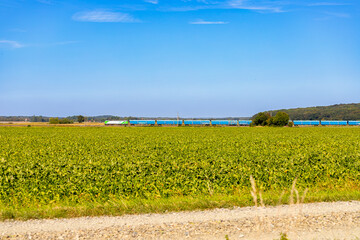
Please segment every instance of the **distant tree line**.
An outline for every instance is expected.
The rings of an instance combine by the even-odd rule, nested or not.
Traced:
[[[75,122],[74,117],[70,118],[71,117],[67,118],[61,118],[55,117],[57,118],[50,118],[49,121],[50,124],[71,124]],[[76,120],[78,123],[82,123],[87,119],[84,116],[80,115],[76,116]]]
[[[268,112],[273,115],[280,111],[288,113],[290,117],[290,119],[295,120],[360,120],[360,103],[355,104],[341,104],[329,106],[310,107],[306,108],[286,109],[271,111]]]
[[[341,104],[329,106],[311,107],[307,108],[285,109],[280,110],[268,111],[268,114],[275,117],[278,112],[284,112],[288,114],[291,120],[360,120],[360,103],[356,104]],[[159,119],[161,118],[138,117],[128,116],[129,117],[124,117],[109,115],[102,115],[100,116],[90,116],[84,117],[83,121],[99,122],[103,122],[107,120],[120,120]],[[0,116],[0,121],[23,121],[27,120],[33,122],[49,122],[51,117],[37,116]],[[74,116],[69,116],[65,118],[71,120],[74,122],[79,122],[78,115]],[[228,117],[224,119],[249,119],[247,118],[240,118]],[[174,119],[174,117],[168,118],[162,118],[161,119]],[[211,120],[220,119],[218,118],[208,118]],[[59,121],[64,118],[58,117]],[[199,118],[193,118],[196,119],[201,119]]]
[[[54,117],[34,116],[0,116],[0,121],[9,122],[15,121],[19,121],[24,122],[22,121],[37,122],[47,122],[55,124],[64,124],[77,122],[81,123],[87,121],[87,118],[81,115],[76,115],[78,116],[73,116],[62,118],[64,117]]]
[[[74,121],[68,118],[60,118],[60,120],[57,116],[56,118],[50,118],[49,121],[50,124],[70,124],[74,123]]]
[[[21,121],[38,122],[49,122],[51,117],[52,118],[58,118],[60,122],[60,120],[65,118],[73,121],[74,122],[82,122],[86,121],[97,122],[103,122],[106,120],[120,120],[127,119],[125,120],[136,119],[143,119],[145,118],[133,117],[124,117],[108,115],[100,116],[87,116],[87,117],[80,115],[74,115],[76,116],[60,117],[54,117],[34,116],[0,116],[0,121],[10,122],[11,121]]]
[[[47,122],[49,121],[49,117],[39,116],[0,116],[0,121],[22,121],[39,122]]]
[[[81,122],[85,121],[96,122],[104,122],[107,120],[138,120],[159,119],[167,120],[170,119],[175,119],[178,117],[139,117],[129,116],[125,117],[109,115],[103,115],[99,116],[88,116],[84,117],[83,121],[80,121]],[[52,117],[34,116],[0,116],[0,121],[23,121],[27,120],[31,122],[49,122]],[[217,118],[213,118],[211,117],[206,119],[213,120],[221,119],[234,120],[247,120],[251,117],[233,117]],[[73,121],[74,122],[79,122],[79,117],[80,115],[74,115],[76,116],[71,116],[65,117],[65,118]],[[203,118],[186,118],[187,119],[197,120],[200,119],[205,119]],[[61,117],[58,117],[59,120],[64,118]],[[178,118],[181,120],[185,118]]]

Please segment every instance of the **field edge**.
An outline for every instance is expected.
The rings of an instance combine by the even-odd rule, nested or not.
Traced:
[[[20,220],[65,218],[100,216],[118,216],[136,214],[165,213],[171,212],[190,211],[206,210],[218,208],[224,208],[245,207],[254,206],[254,202],[252,197],[250,191],[244,191],[231,195],[225,195],[219,194],[211,196],[181,196],[168,198],[150,199],[124,199],[114,198],[104,202],[70,203],[65,201],[60,203],[56,203],[45,205],[40,203],[23,206],[16,206],[10,207],[5,203],[0,204],[0,221],[11,220]],[[334,202],[339,201],[360,201],[360,189],[343,189],[339,190],[319,189],[314,188],[309,190],[303,200],[301,199],[304,195],[304,191],[300,192],[300,197],[293,196],[294,203]],[[290,203],[290,191],[271,191],[262,193],[263,203],[267,206],[276,206]],[[261,206],[260,199],[258,199],[258,206]]]

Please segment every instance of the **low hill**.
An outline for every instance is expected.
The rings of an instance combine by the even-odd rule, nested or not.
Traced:
[[[283,111],[289,114],[291,120],[297,120],[360,120],[360,103],[353,103],[351,104],[340,104],[328,106],[322,106],[302,108],[286,109],[277,110],[269,111],[273,116],[279,111]]]

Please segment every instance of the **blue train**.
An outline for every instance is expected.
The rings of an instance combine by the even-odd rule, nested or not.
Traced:
[[[157,120],[157,124],[160,125],[182,125],[182,120]]]
[[[320,125],[320,121],[306,120],[294,120],[293,123],[294,125],[303,126],[316,126]]]
[[[322,121],[316,120],[294,120],[293,122],[295,126],[320,126],[318,125],[325,126],[348,126],[346,125],[353,126],[360,126],[360,121],[346,121],[328,120],[320,120]]]
[[[253,122],[250,120],[133,120],[127,121],[124,120],[120,121],[106,121],[104,125],[121,125],[126,126],[124,125],[141,126],[152,126],[156,125],[161,126],[182,126],[180,125],[189,126],[248,126]],[[316,120],[296,120],[292,121],[295,126],[360,126],[360,121],[345,121],[323,120],[322,121]]]
[[[185,126],[192,125],[206,125],[204,126],[208,125],[207,126],[211,125],[211,121],[209,120],[184,120],[184,124]]]
[[[127,126],[125,125],[142,126],[152,126],[156,125],[161,126],[167,126],[165,125],[172,126],[180,125],[189,126],[237,126],[239,125],[246,126],[250,125],[252,121],[250,120],[239,120],[241,121],[235,120],[132,120],[128,121],[122,120],[124,121],[105,121],[105,125],[120,125]]]
[[[360,126],[360,121],[348,121],[348,125],[353,126]]]
[[[238,122],[237,120],[212,120],[211,123],[216,126],[217,125],[223,126],[224,125],[231,126],[235,126],[239,123]]]
[[[130,125],[155,125],[156,121],[154,120],[131,120],[129,121]]]

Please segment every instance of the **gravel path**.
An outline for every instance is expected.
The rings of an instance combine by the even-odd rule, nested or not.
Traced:
[[[227,234],[229,239],[280,239],[280,233],[286,233],[290,239],[360,239],[360,202],[355,200],[350,202],[318,203],[294,205],[290,206],[286,205],[282,206],[262,208],[246,207],[247,208],[219,209],[205,211],[185,212],[162,214],[130,215],[118,217],[89,217],[69,219],[33,220],[23,222],[19,221],[6,221],[0,223],[0,239],[225,239]]]

